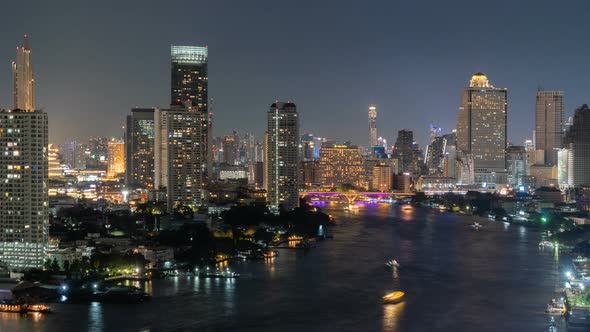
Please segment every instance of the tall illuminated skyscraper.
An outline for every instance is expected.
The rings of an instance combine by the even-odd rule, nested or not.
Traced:
[[[133,186],[150,189],[154,188],[154,155],[155,133],[155,122],[154,118],[155,108],[133,108],[127,118],[125,145],[126,155],[126,184]]]
[[[572,124],[568,129],[565,139],[566,146],[568,149],[568,184],[573,187],[590,184],[590,108],[585,104],[576,109]]]
[[[563,103],[563,91],[537,91],[536,98],[535,127],[535,142],[537,150],[543,150],[544,154],[545,165],[550,166],[557,166],[557,157],[558,149],[562,147],[563,141],[564,116]]]
[[[469,87],[464,87],[461,105],[459,109],[457,131],[457,149],[467,155],[471,155],[473,159],[474,179],[475,183],[506,183],[507,179],[505,153],[506,155],[507,135],[507,89],[494,87],[490,84],[486,75],[482,73],[477,73],[472,76]]]
[[[265,174],[267,178],[266,184],[267,188],[267,196],[269,204],[272,209],[277,210],[280,206],[288,210],[299,206],[298,186],[299,166],[298,158],[299,132],[299,119],[295,104],[291,102],[277,102],[271,105],[270,109],[267,114],[266,154],[265,163],[266,170]]]
[[[48,177],[48,118],[45,112],[34,109],[33,78],[31,63],[31,49],[25,35],[25,45],[17,48],[17,60],[13,67],[15,71],[15,110],[0,110],[0,150],[2,154],[0,161],[0,260],[12,269],[41,268],[46,258],[49,236]]]
[[[28,35],[24,35],[24,42],[22,46],[18,46],[16,50],[16,61],[12,62],[13,80],[13,90],[14,108],[26,111],[32,111],[35,109],[34,90],[34,81],[32,64],[31,59],[31,48],[28,39]]]
[[[369,107],[368,114],[369,136],[369,149],[373,146],[374,146],[378,145],[377,136],[377,115],[376,106],[372,104]]]

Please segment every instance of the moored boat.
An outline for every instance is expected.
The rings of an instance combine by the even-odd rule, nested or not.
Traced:
[[[26,304],[8,303],[0,303],[0,312],[17,313],[26,313],[27,311],[27,306]]]
[[[405,293],[401,291],[396,291],[387,294],[384,296],[383,297],[383,302],[387,304],[392,303],[398,303],[404,300]]]
[[[51,313],[51,311],[50,307],[44,304],[29,304],[27,307],[28,312],[34,312],[47,313]]]

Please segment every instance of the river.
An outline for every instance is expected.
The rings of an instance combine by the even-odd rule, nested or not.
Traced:
[[[483,227],[477,231],[469,227],[472,217],[423,209],[404,211],[395,206],[380,204],[361,208],[357,211],[348,213],[327,206],[326,211],[335,216],[337,224],[329,230],[335,239],[323,241],[307,252],[282,249],[279,256],[269,261],[232,262],[227,267],[242,276],[234,280],[214,280],[183,276],[149,282],[145,286],[153,295],[152,302],[138,305],[96,304],[87,305],[53,304],[54,314],[18,316],[10,313],[0,316],[0,331],[282,331],[520,331],[547,331],[548,317],[543,312],[544,306],[553,295],[558,281],[559,255],[553,250],[539,250],[541,233],[532,229],[498,222],[482,221]],[[406,294],[406,301],[396,305],[383,305],[381,299],[384,293],[402,289]],[[384,262],[393,258],[402,265],[396,273],[384,266]],[[565,331],[562,321],[558,331]]]

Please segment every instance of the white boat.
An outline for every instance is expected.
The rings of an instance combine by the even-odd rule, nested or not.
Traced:
[[[400,266],[398,262],[395,259],[393,260],[388,261],[384,264],[387,266],[393,268],[399,268]]]
[[[551,242],[546,240],[544,241],[543,241],[539,243],[539,247],[543,247],[552,248],[554,247],[554,244]]]
[[[471,225],[469,226],[475,229],[478,229],[483,226],[477,222],[475,222]]]

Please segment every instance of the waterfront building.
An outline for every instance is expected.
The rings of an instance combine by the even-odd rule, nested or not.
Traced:
[[[126,164],[126,185],[131,186],[148,189],[154,189],[154,150],[155,128],[155,119],[154,121],[155,108],[133,108],[130,115],[127,116],[127,122],[125,140]]]
[[[527,175],[528,166],[527,163],[527,154],[524,146],[509,146],[507,149],[506,161],[507,165],[508,177],[508,184],[513,186],[517,186],[522,184],[522,177]]]
[[[535,129],[535,145],[536,150],[541,150],[544,155],[543,157],[545,165],[552,166],[557,166],[557,150],[562,147],[563,141],[564,116],[563,103],[563,91],[544,91],[538,90],[536,96]]]
[[[326,188],[330,188],[345,184],[352,184],[357,187],[366,187],[364,158],[359,148],[353,145],[335,144],[324,144],[320,150],[319,167],[320,186]]]
[[[162,189],[166,192],[168,212],[170,212],[179,204],[189,205],[194,207],[202,205],[204,183],[205,183],[207,165],[206,156],[207,149],[205,145],[203,131],[207,131],[207,113],[200,112],[190,106],[186,107],[174,107],[170,109],[155,109],[154,161],[155,175],[154,184],[156,189]]]
[[[585,103],[575,111],[572,125],[568,129],[565,139],[566,146],[568,149],[568,184],[573,187],[590,184],[590,109]]]
[[[415,185],[417,191],[432,193],[443,193],[455,190],[456,188],[456,182],[455,178],[450,177],[434,176],[429,176],[421,175]]]
[[[107,178],[114,178],[125,172],[125,150],[124,141],[113,139],[108,142],[108,155]]]
[[[398,159],[400,171],[404,173],[409,173],[411,174],[415,172],[414,165],[415,167],[416,152],[414,146],[413,131],[403,129],[398,131],[398,136],[395,144],[394,153],[394,157]]]
[[[299,172],[299,119],[295,103],[289,102],[281,102],[277,101],[271,105],[270,109],[267,113],[267,127],[265,152],[266,156],[265,160],[267,197],[270,207],[276,212],[281,205],[284,209],[289,210],[299,206],[298,184]]]
[[[372,167],[372,172],[371,177],[369,183],[370,183],[369,190],[374,191],[387,192],[391,191],[393,183],[393,172],[392,167],[388,165],[384,162],[379,164]]]
[[[319,171],[319,159],[312,159],[310,160],[304,160],[300,161],[301,165],[300,166],[300,178],[299,182],[302,187],[308,188],[320,184]]]
[[[459,107],[457,129],[457,149],[473,157],[474,183],[496,183],[501,184],[506,183],[507,177],[506,171],[507,121],[507,88],[496,88],[490,84],[486,75],[482,73],[477,73],[472,76],[469,86],[464,88],[462,98],[461,106]]]
[[[370,148],[374,146],[378,145],[377,136],[377,114],[376,105],[372,104],[369,106],[368,113],[369,137],[368,147]]]

